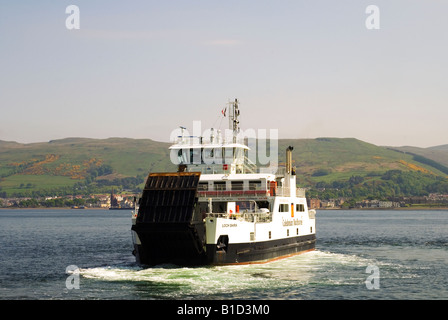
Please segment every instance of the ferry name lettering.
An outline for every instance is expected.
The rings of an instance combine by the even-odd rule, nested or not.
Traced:
[[[235,227],[239,226],[235,223],[230,223],[232,224],[222,224],[223,229],[225,227]]]
[[[297,218],[298,219],[294,219],[282,220],[282,225],[285,226],[302,225],[302,220]]]

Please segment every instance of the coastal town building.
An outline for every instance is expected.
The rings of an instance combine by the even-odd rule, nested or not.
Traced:
[[[123,195],[117,195],[111,194],[92,195],[84,196],[78,195],[56,196],[48,196],[36,199],[29,197],[17,198],[19,197],[5,198],[0,198],[0,208],[41,207],[64,206],[69,207],[72,205],[82,204],[87,208],[100,208],[107,209],[111,207],[128,208],[132,208],[135,195],[131,194]],[[314,209],[337,209],[346,208],[369,209],[391,209],[409,207],[448,207],[448,194],[432,193],[426,196],[399,197],[388,199],[366,199],[354,202],[349,205],[347,204],[350,199],[342,198],[330,199],[326,200],[314,198],[307,198],[308,207]]]

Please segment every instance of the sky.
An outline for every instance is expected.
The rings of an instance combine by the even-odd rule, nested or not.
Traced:
[[[114,137],[140,138],[169,142],[171,132],[180,126],[192,129],[194,121],[201,121],[203,130],[212,127],[226,129],[228,121],[221,117],[221,111],[229,101],[237,98],[240,102],[240,123],[242,129],[277,129],[279,138],[306,139],[321,137],[354,138],[377,145],[427,147],[448,144],[448,18],[448,2],[442,0],[346,1],[257,0],[87,1],[10,1],[0,0],[0,140],[28,143],[73,137],[103,138]],[[76,5],[80,11],[77,21],[72,10],[66,11],[69,5]],[[369,5],[375,5],[378,10],[365,12]],[[79,29],[72,27],[79,20]]]

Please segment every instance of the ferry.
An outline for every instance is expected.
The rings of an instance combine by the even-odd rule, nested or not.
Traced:
[[[132,236],[135,256],[138,264],[150,266],[165,264],[172,264],[180,266],[244,264],[263,263],[314,250],[316,239],[315,209],[308,209],[305,190],[296,186],[296,175],[292,163],[293,146],[286,149],[286,166],[277,168],[256,166],[247,156],[249,148],[245,142],[239,140],[239,101],[236,99],[229,103],[229,130],[233,133],[230,139],[223,139],[212,130],[209,141],[199,137],[179,135],[170,148],[171,155],[177,158],[178,172],[149,173],[141,197],[136,204],[132,217]],[[220,161],[205,161],[211,157]]]

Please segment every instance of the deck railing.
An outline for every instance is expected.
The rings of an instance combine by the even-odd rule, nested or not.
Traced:
[[[245,197],[264,198],[270,196],[281,196],[290,197],[290,188],[286,187],[279,187],[274,190],[258,190],[222,190],[214,191],[202,190],[198,191],[198,196],[203,198],[226,197]],[[296,197],[305,197],[305,189],[301,188],[296,188]]]
[[[230,190],[232,191],[225,190],[219,191],[198,191],[198,196],[200,197],[204,197],[208,198],[212,197],[263,197],[270,196],[270,194],[268,190]]]

